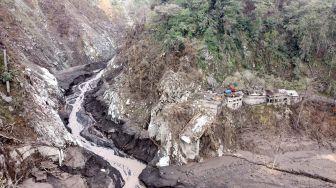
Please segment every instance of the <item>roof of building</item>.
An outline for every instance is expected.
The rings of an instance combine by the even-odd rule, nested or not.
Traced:
[[[225,94],[225,97],[233,98],[238,97],[242,97],[243,96],[243,92],[239,91],[235,92],[229,94]]]
[[[274,90],[267,90],[266,92],[267,96],[275,97],[276,96],[291,96],[295,97],[299,96],[297,92],[294,90],[278,89]]]
[[[246,90],[243,92],[247,95],[254,96],[259,96],[266,95],[266,91],[262,88],[259,89],[251,88]]]
[[[286,89],[287,95],[297,97],[300,95],[294,90],[287,90]]]
[[[286,96],[287,94],[287,93],[283,91],[285,90],[280,89],[276,89],[274,90],[266,90],[266,95],[270,97],[282,96]]]

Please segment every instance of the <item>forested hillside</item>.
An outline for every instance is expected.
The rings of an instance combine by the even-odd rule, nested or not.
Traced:
[[[267,74],[272,74],[287,80],[297,80],[304,77],[308,77],[316,81],[315,88],[320,92],[331,95],[335,94],[336,83],[334,74],[336,66],[336,2],[332,0],[273,0],[269,1],[259,0],[175,0],[165,1],[161,0],[163,4],[169,3],[168,9],[162,10],[158,7],[153,7],[160,14],[154,15],[154,23],[148,26],[156,40],[161,44],[166,51],[178,54],[190,47],[196,51],[198,65],[208,73],[213,73],[218,80],[224,80],[225,76],[240,69],[251,69],[262,75]]]

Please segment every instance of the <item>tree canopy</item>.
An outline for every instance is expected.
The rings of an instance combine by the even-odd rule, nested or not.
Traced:
[[[241,67],[249,69],[255,69],[260,72],[275,74],[281,74],[285,73],[294,78],[300,76],[301,73],[299,68],[301,65],[314,66],[320,66],[328,69],[330,74],[331,70],[335,70],[336,64],[336,2],[333,0],[324,0],[322,1],[312,0],[198,0],[171,0],[164,3],[178,4],[181,8],[176,14],[167,16],[161,19],[155,26],[155,36],[158,41],[164,41],[163,45],[167,51],[179,51],[184,49],[186,43],[193,43],[198,51],[198,61],[206,69],[213,66],[215,71],[220,72],[224,71],[219,69],[224,69],[229,72],[230,67]]]

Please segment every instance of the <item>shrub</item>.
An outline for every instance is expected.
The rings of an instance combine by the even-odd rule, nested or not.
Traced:
[[[4,177],[0,177],[0,188],[3,188],[7,187],[6,183],[7,183],[6,179]]]
[[[14,77],[14,73],[12,72],[4,72],[2,73],[0,79],[1,77],[2,82],[4,82],[11,81],[9,82],[13,81]]]

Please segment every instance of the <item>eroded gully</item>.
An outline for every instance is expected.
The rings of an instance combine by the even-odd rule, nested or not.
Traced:
[[[146,165],[140,162],[135,159],[129,158],[125,158],[115,155],[115,151],[112,149],[99,146],[94,143],[88,141],[80,135],[81,131],[86,127],[80,123],[78,119],[77,114],[83,109],[83,105],[84,99],[86,92],[90,91],[95,88],[100,79],[104,74],[105,70],[100,70],[102,71],[95,73],[97,74],[85,82],[77,86],[77,90],[73,96],[67,98],[67,105],[72,105],[72,110],[69,117],[69,122],[68,126],[71,130],[72,134],[78,145],[102,157],[107,161],[122,174],[122,176],[125,181],[125,188],[129,188],[142,187],[139,182],[138,178],[140,174]]]

